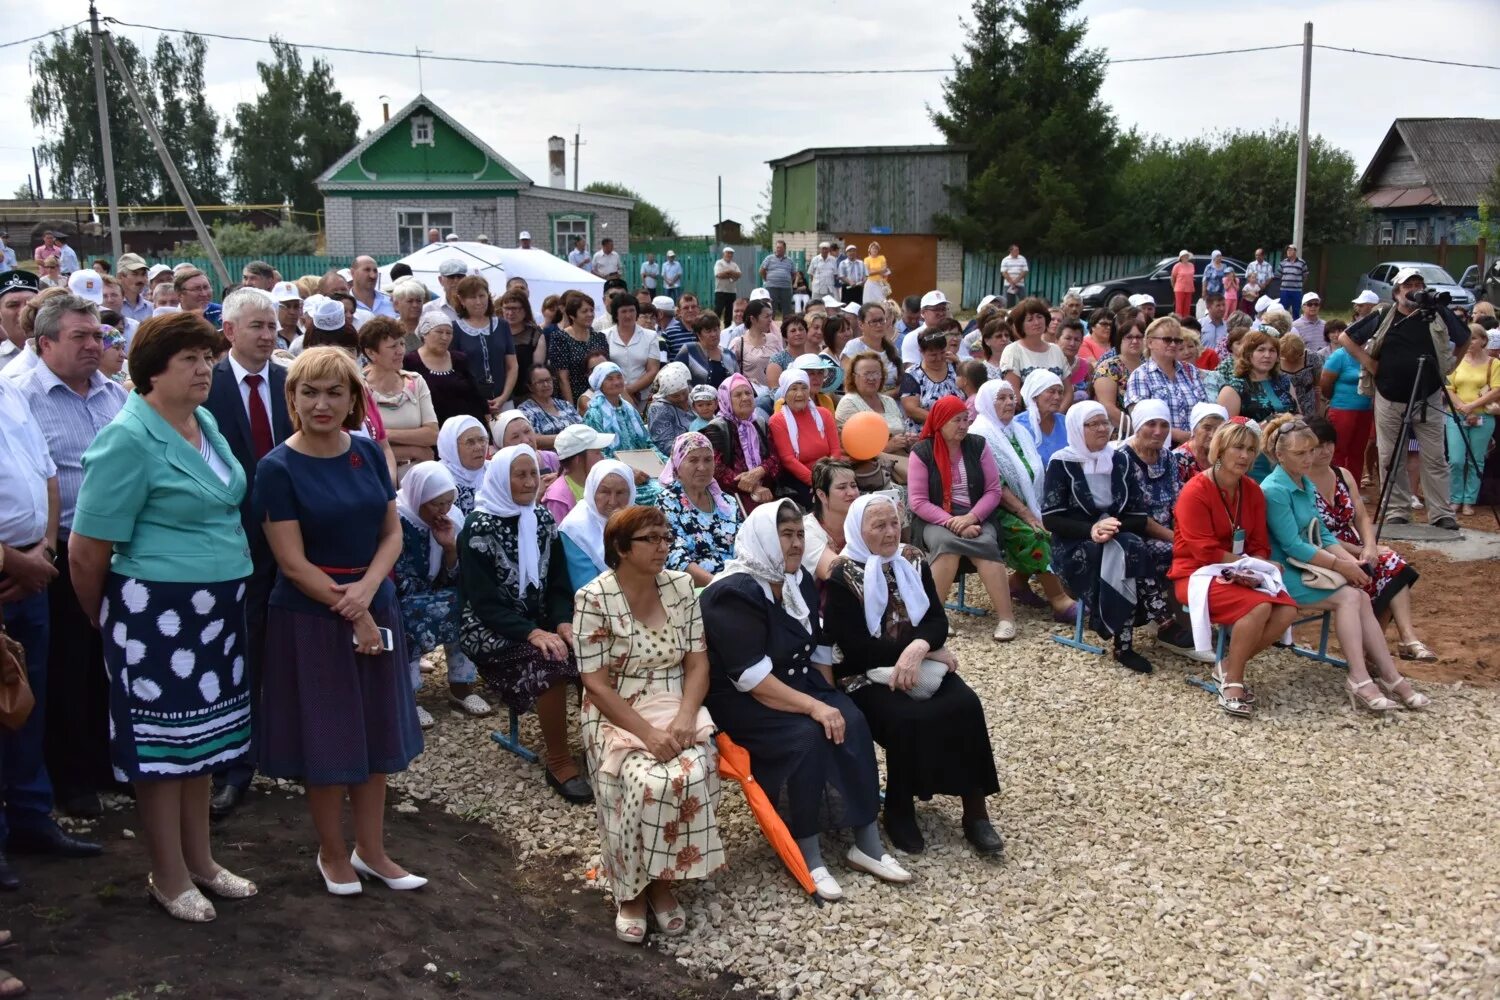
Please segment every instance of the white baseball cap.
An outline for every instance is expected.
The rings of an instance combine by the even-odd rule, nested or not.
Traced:
[[[296,285],[290,282],[283,281],[275,284],[270,294],[273,299],[278,303],[296,300],[300,301],[302,297]]]
[[[676,303],[672,300],[670,296],[662,295],[652,298],[652,305],[658,312],[675,312],[676,308]]]
[[[665,253],[667,257],[677,257],[675,250],[669,250]]]
[[[532,238],[529,231],[520,231],[518,238],[520,240],[529,240]]]
[[[771,298],[769,291],[762,287],[752,289],[748,297],[748,301],[767,300],[768,302]]]
[[[817,353],[808,353],[797,356],[793,361],[791,367],[800,370],[830,370],[836,367],[835,361]]]
[[[148,284],[156,279],[160,275],[172,273],[172,269],[166,265],[162,264],[155,264],[150,267],[148,271]]]
[[[977,307],[977,311],[982,311],[989,305],[997,300],[998,296],[991,294],[982,298],[979,302]]]
[[[1138,293],[1128,297],[1127,301],[1130,306],[1138,308],[1148,303],[1155,305],[1154,297],[1148,294],[1142,293]]]
[[[68,288],[73,294],[88,300],[96,305],[102,304],[103,298],[103,282],[99,274],[91,268],[73,271],[68,281]]]
[[[1301,302],[1304,306],[1310,302],[1319,302],[1321,305],[1321,297],[1314,291],[1309,291],[1302,296]]]
[[[1393,285],[1398,286],[1402,285],[1413,278],[1417,278],[1425,281],[1420,271],[1414,267],[1404,267],[1398,270],[1393,280]]]
[[[1264,313],[1267,309],[1278,304],[1279,301],[1263,294],[1256,302],[1254,308],[1256,315]]]
[[[348,268],[339,268],[336,273],[347,282],[352,282],[352,271]]]
[[[459,238],[457,234],[450,232],[443,238],[447,242],[458,242]]]
[[[1373,290],[1365,289],[1358,294],[1352,301],[1353,304],[1370,305],[1378,304],[1380,300],[1378,296]]]
[[[828,241],[819,242],[818,249],[831,249],[831,245]]]
[[[553,450],[560,460],[565,460],[589,450],[600,450],[613,446],[616,440],[616,435],[598,432],[588,425],[579,423],[567,426],[555,437]]]
[[[829,295],[825,295],[822,300],[822,304],[827,308],[832,308],[837,309],[841,305],[840,300],[833,296]]]
[[[849,314],[857,316],[860,311],[860,305],[852,302],[844,304],[842,311]]]
[[[734,248],[726,245],[723,249],[723,252],[732,254],[736,252]]]
[[[920,302],[921,308],[927,308],[948,304],[948,300],[945,295],[941,290],[934,289],[923,295]]]

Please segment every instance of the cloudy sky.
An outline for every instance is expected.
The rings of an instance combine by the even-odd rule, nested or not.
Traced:
[[[925,108],[941,101],[941,75],[806,77],[718,76],[481,66],[423,61],[425,93],[535,180],[545,182],[547,136],[582,130],[581,181],[622,181],[669,211],[687,233],[707,232],[717,215],[717,178],[722,175],[724,215],[748,222],[770,173],[764,161],[816,145],[903,144],[939,141]],[[964,39],[965,0],[768,0],[730,4],[660,0],[649,5],[598,2],[478,4],[440,0],[420,6],[383,0],[285,0],[264,6],[172,0],[126,6],[100,0],[101,14],[163,26],[387,50],[423,48],[436,54],[607,65],[783,69],[948,67]],[[1305,0],[1299,3],[1207,4],[1193,0],[1084,0],[1090,40],[1115,59],[1301,42],[1303,21],[1312,20],[1318,43],[1475,63],[1500,64],[1492,43],[1500,34],[1500,4],[1490,0],[1429,0],[1421,6],[1387,0]],[[1230,127],[1259,128],[1297,121],[1299,50],[1111,67],[1103,94],[1123,126],[1180,139]],[[1314,53],[1311,128],[1351,153],[1362,169],[1395,116],[1500,116],[1500,72],[1426,65],[1319,50]],[[339,88],[355,103],[365,130],[380,124],[382,94],[395,110],[419,91],[416,60],[312,51],[331,62]],[[264,45],[211,39],[207,67],[210,101],[223,115],[257,95],[256,60],[270,53]],[[84,0],[57,0],[45,6],[0,0],[0,11],[27,14],[1,19],[0,44],[88,16]],[[0,131],[0,196],[8,196],[27,176],[35,133],[17,100]],[[0,49],[0,92],[20,96],[28,92],[27,45]],[[117,28],[146,50],[155,46],[156,31]]]

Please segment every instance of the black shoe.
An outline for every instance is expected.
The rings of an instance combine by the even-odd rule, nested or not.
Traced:
[[[210,803],[210,814],[212,819],[221,820],[229,817],[242,802],[247,791],[238,785],[228,784],[214,790]]]
[[[1159,627],[1156,637],[1156,641],[1176,648],[1180,650],[1192,650],[1194,646],[1194,641],[1190,630],[1174,622],[1166,626]]]
[[[1445,530],[1454,531],[1459,531],[1459,524],[1455,517],[1449,516],[1442,516],[1432,522],[1432,526]]]
[[[1399,513],[1392,513],[1386,517],[1384,523],[1388,525],[1405,525],[1410,523],[1410,519],[1407,515]]]
[[[73,837],[54,825],[44,830],[11,829],[6,847],[11,853],[49,855],[71,858],[85,858],[100,855],[103,849],[101,845]]]
[[[885,810],[883,814],[883,824],[892,846],[907,854],[919,854],[925,850],[925,840],[913,812],[902,813]]]
[[[55,795],[57,807],[64,815],[79,819],[99,819],[103,814],[103,809],[98,793],[90,791],[81,791]]]
[[[583,775],[579,774],[565,781],[559,781],[548,768],[544,769],[547,784],[570,804],[587,804],[593,802],[594,796],[591,786]]]
[[[1142,674],[1151,674],[1154,668],[1150,661],[1133,649],[1117,650],[1113,651],[1113,657],[1116,662],[1130,670]]]
[[[0,890],[13,891],[21,887],[22,881],[18,873],[12,868],[4,854],[0,852]]]
[[[974,848],[979,855],[992,855],[1000,853],[1003,849],[1003,840],[988,819],[972,821],[964,820],[963,825],[964,835]]]

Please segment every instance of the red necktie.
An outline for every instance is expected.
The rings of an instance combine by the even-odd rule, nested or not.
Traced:
[[[259,390],[264,378],[257,374],[246,374],[243,381],[249,390],[248,410],[253,450],[257,461],[264,457],[274,446],[273,436],[267,411]]]

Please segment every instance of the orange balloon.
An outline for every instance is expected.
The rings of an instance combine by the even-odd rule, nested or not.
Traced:
[[[844,452],[857,462],[872,459],[883,451],[890,439],[889,429],[883,417],[873,412],[865,411],[854,415],[847,420],[841,432],[841,436]]]

